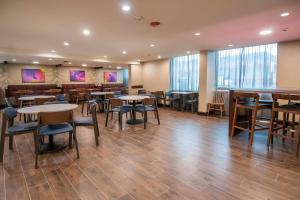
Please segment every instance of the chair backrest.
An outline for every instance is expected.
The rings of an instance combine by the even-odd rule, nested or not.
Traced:
[[[296,101],[300,101],[300,94],[285,94],[275,93],[271,95],[273,96],[272,97],[274,101],[281,100]]]
[[[109,105],[112,107],[110,108],[121,107],[123,105],[123,101],[119,99],[115,98],[111,98],[110,100],[109,98]]]
[[[66,123],[66,122],[69,123],[73,122],[73,111],[71,110],[72,111],[68,111],[52,112],[42,112],[38,113],[38,121],[40,125],[52,125]]]
[[[90,108],[90,112],[92,116],[93,122],[97,129],[98,129],[97,113],[97,103],[95,102],[93,103],[92,103]]]
[[[106,93],[108,94],[105,94],[105,99],[110,99],[114,98],[114,94],[110,93]]]
[[[56,99],[59,101],[65,101],[65,94],[60,94],[56,96]]]
[[[147,98],[143,99],[143,105],[146,106],[155,106],[156,108],[156,98],[150,97],[151,98]]]
[[[213,103],[225,103],[225,92],[223,91],[215,91],[213,99]]]
[[[4,109],[3,112],[4,117],[9,120],[15,118],[17,116],[17,112],[14,108],[10,107],[8,107]]]
[[[4,99],[5,103],[5,107],[12,107],[12,106],[8,98],[6,96]]]
[[[47,102],[50,102],[54,100],[54,98],[35,98],[34,101],[35,105],[42,105]]]
[[[138,92],[138,94],[146,94],[146,90],[144,89],[139,89]]]
[[[241,103],[255,101],[257,105],[259,101],[259,95],[258,93],[250,92],[235,92],[233,98],[234,96],[234,100],[235,99],[237,104]]]
[[[164,98],[165,96],[165,95],[164,91],[157,91],[153,92],[153,95],[156,97]]]

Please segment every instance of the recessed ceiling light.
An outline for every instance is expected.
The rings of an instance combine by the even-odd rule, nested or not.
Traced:
[[[69,62],[67,63],[70,65],[73,63]]]
[[[200,33],[198,32],[193,34],[196,36],[200,36]]]
[[[54,59],[50,58],[48,60],[50,61]]]
[[[56,50],[51,50],[52,53],[56,53]]]
[[[91,33],[89,29],[85,29],[81,32],[86,36],[89,36]]]
[[[261,35],[268,35],[272,33],[273,31],[269,29],[265,29],[267,30],[263,30],[258,33]]]
[[[155,44],[150,44],[150,47],[155,47]]]
[[[82,67],[86,67],[88,65],[86,64],[82,64]]]
[[[141,59],[136,60],[139,62],[141,62]]]
[[[156,57],[159,59],[163,58],[159,55],[159,56]]]
[[[34,61],[31,63],[35,64],[39,64],[39,61]]]
[[[102,57],[107,58],[107,56],[105,55]]]
[[[14,58],[10,60],[13,62],[15,62],[18,61]]]
[[[123,54],[127,54],[127,51],[123,50],[122,53]]]
[[[118,66],[117,69],[121,69],[123,67]]]
[[[228,44],[229,47],[233,47],[233,44]]]
[[[64,46],[69,46],[70,45],[69,42],[64,42]]]
[[[190,51],[186,51],[187,55],[188,54],[192,53]]]
[[[291,14],[288,12],[283,12],[285,13],[281,13],[280,16],[283,17],[289,16]]]
[[[124,4],[123,6],[122,4],[122,9],[124,12],[128,12],[132,9],[131,8],[128,4]]]

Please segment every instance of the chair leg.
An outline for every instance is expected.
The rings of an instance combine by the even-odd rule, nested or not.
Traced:
[[[160,121],[159,114],[158,110],[155,111],[156,113],[158,125],[160,125]]]
[[[94,134],[96,146],[99,146],[99,136],[100,136],[98,127],[95,123],[94,125]]]
[[[256,121],[257,109],[255,109],[252,113],[252,121],[250,133],[250,146],[252,146],[253,142],[255,129]]]
[[[33,134],[34,138],[35,152],[35,168],[38,168],[38,161],[39,147],[39,136],[38,136],[36,131],[34,131]]]
[[[1,134],[0,147],[0,162],[3,162],[4,149],[5,143],[5,135],[3,134],[6,134],[2,132]]]
[[[9,138],[9,149],[12,150],[13,150],[13,135],[10,135]]]
[[[208,104],[207,107],[207,118],[209,116],[210,110],[210,104]]]
[[[81,114],[82,113],[83,115],[84,111],[85,103],[83,101],[82,106]]]
[[[122,131],[122,114],[123,113],[119,112],[119,120],[120,128]]]
[[[223,106],[220,106],[220,114],[222,120],[223,117]]]
[[[147,112],[144,112],[144,129],[146,129],[147,119]]]
[[[107,127],[109,115],[109,114],[108,110],[106,113],[106,117],[105,126]]]
[[[273,109],[271,113],[271,118],[269,127],[268,138],[267,145],[268,149],[271,143],[271,139],[273,136],[273,127],[275,115]]]
[[[69,132],[69,147],[71,150],[72,146],[72,132]],[[74,126],[74,132],[76,132],[76,128]]]
[[[73,135],[73,137],[76,149],[77,156],[78,160],[80,157],[79,152],[77,138],[75,130],[72,135]]]
[[[236,104],[234,110],[234,115],[232,124],[231,133],[231,141],[233,139],[235,128],[237,116],[237,111],[238,107],[237,109]]]

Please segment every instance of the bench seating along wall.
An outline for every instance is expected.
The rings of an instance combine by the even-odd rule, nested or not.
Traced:
[[[32,91],[32,94],[50,94],[47,92],[52,91],[53,93],[51,94],[57,94],[61,93],[61,90],[55,85],[57,84],[29,84],[27,85],[8,85],[8,86],[5,92],[6,92],[6,97],[14,97],[22,95],[23,94],[19,92],[22,91]]]
[[[67,94],[69,93],[73,93],[72,90],[81,89],[88,89],[90,91],[101,91],[101,88],[95,86],[97,85],[93,84],[62,84],[62,92]]]
[[[123,95],[124,94],[125,94],[127,90],[127,88],[124,84],[120,83],[113,83],[115,84],[109,83],[102,83],[101,87],[102,89],[102,91],[107,92],[114,91],[112,92],[117,91],[121,91]]]

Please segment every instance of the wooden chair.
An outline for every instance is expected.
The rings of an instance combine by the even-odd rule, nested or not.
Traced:
[[[87,94],[85,98],[87,99],[85,100],[83,100],[82,103],[82,108],[81,112],[83,115],[85,106],[86,104],[86,114],[87,116],[90,112],[91,105],[96,102],[96,99],[92,99],[91,95],[89,94]]]
[[[234,94],[235,103],[234,112],[233,123],[231,133],[231,140],[232,140],[236,129],[249,132],[250,139],[249,143],[251,147],[252,145],[254,136],[254,132],[260,130],[265,130],[269,128],[257,123],[257,114],[258,110],[269,109],[273,108],[271,104],[269,104],[259,103],[259,94],[255,93],[248,92],[237,92],[235,93]],[[245,121],[237,122],[237,117],[239,109],[249,110],[249,120]],[[260,128],[255,128],[257,126]]]
[[[271,120],[269,130],[268,141],[267,143],[268,149],[272,143],[273,145],[273,136],[275,135],[281,137],[282,137],[284,143],[286,138],[287,139],[292,141],[296,141],[296,157],[298,158],[300,147],[300,126],[298,123],[298,127],[296,131],[295,126],[296,126],[295,122],[296,116],[300,116],[300,104],[298,103],[300,100],[300,95],[292,94],[273,94],[272,96],[273,100]],[[283,116],[282,125],[283,126],[279,126],[278,120],[278,116],[281,112]],[[292,114],[292,120],[289,120],[289,114]],[[279,130],[283,130],[280,133]]]
[[[120,129],[122,129],[122,115],[128,113],[129,111],[130,113],[132,109],[131,108],[127,106],[123,106],[123,101],[119,99],[116,99],[112,98],[110,99],[109,99],[107,108],[105,112],[106,112],[106,119],[105,126],[107,127],[109,115],[110,112],[111,114],[111,120],[113,117],[113,113],[118,113],[118,117]]]
[[[184,98],[183,106],[183,110],[185,110],[187,106],[190,106],[191,108],[191,112],[194,113],[196,108],[198,107],[198,100],[199,94],[197,93],[193,93],[186,96],[188,97],[185,99]]]
[[[225,110],[225,92],[223,91],[215,91],[213,99],[213,102],[212,103],[208,103],[207,106],[207,116],[209,116],[211,110],[212,111],[219,111],[220,113],[221,118],[223,117],[223,113]]]
[[[152,93],[156,98],[158,103],[158,101],[161,101],[163,102],[163,106],[166,106],[166,99],[164,91],[156,91]]]
[[[46,102],[50,102],[56,99],[51,97],[49,98],[35,98],[34,100],[34,104],[37,105],[42,105],[46,103]]]
[[[100,136],[98,124],[96,112],[97,103],[95,102],[93,102],[90,106],[90,110],[92,117],[74,117],[74,130],[76,131],[77,126],[93,126],[94,130],[95,142],[97,147],[99,144],[99,139],[98,139]]]
[[[2,112],[2,124],[1,131],[0,150],[0,162],[3,162],[3,158],[5,142],[5,137],[9,137],[9,149],[13,150],[13,136],[23,134],[35,132],[37,128],[37,122],[27,123],[21,123],[14,124],[14,119],[17,115],[17,111],[14,108],[10,107],[6,107]],[[8,123],[8,128],[7,126]]]
[[[38,126],[37,130],[34,134],[35,152],[35,166],[37,169],[38,165],[38,156],[40,152],[40,143],[39,141],[45,136],[53,136],[58,134],[69,133],[69,146],[71,149],[72,145],[72,138],[74,139],[75,147],[76,145],[77,158],[79,158],[79,153],[77,140],[76,133],[74,130],[73,125],[74,127],[73,120],[73,111],[62,111],[60,112],[42,112],[38,114]]]
[[[159,126],[160,124],[160,120],[158,110],[157,101],[158,100],[154,97],[150,98],[147,98],[143,99],[143,106],[138,106],[136,109],[136,111],[142,113],[144,117],[144,129],[146,129],[146,124],[148,121],[148,117],[147,113],[150,112],[154,112],[155,117],[157,120]]]

